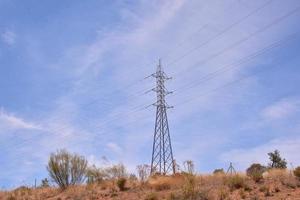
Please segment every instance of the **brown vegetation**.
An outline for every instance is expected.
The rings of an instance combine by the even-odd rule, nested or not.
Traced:
[[[225,174],[223,169],[217,169],[210,175],[197,175],[195,169],[193,161],[189,160],[184,162],[184,171],[171,176],[150,175],[150,166],[146,165],[139,165],[137,168],[137,178],[135,174],[128,174],[124,165],[120,164],[103,167],[92,166],[88,167],[86,159],[83,157],[63,150],[51,155],[47,168],[51,180],[43,179],[40,187],[34,189],[23,186],[11,191],[0,192],[0,200],[97,200],[162,200],[235,200],[244,199],[251,200],[268,199],[272,200],[282,199],[286,200],[293,199],[300,199],[300,166],[290,172],[286,168],[286,161],[280,157],[279,150],[268,154],[271,162],[268,168],[257,163],[252,164],[246,171],[246,173]],[[50,181],[56,184],[59,188],[50,186]],[[86,179],[86,183],[82,182]]]
[[[91,199],[95,200],[99,199],[108,200],[116,199],[125,200],[158,200],[162,199],[169,200],[218,200],[233,199],[231,200],[246,199],[296,199],[300,197],[300,180],[287,170],[275,169],[266,171],[261,181],[257,182],[244,174],[238,174],[230,176],[225,174],[203,175],[195,175],[187,173],[177,174],[173,176],[158,176],[150,177],[146,182],[142,182],[136,179],[124,178],[105,180],[85,185],[73,186],[69,187],[65,190],[61,190],[57,188],[49,187],[44,187],[33,189],[25,187],[21,187],[9,192],[4,192],[0,193],[0,200],[16,200],[20,199],[37,200],[65,200],[69,199],[80,200]]]

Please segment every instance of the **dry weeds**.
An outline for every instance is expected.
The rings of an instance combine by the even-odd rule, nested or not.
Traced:
[[[264,174],[264,178],[261,182],[257,183],[250,178],[242,174],[232,176],[228,176],[220,174],[214,175],[182,175],[178,174],[174,176],[166,177],[158,176],[152,177],[145,183],[141,183],[135,180],[128,180],[126,184],[126,191],[120,191],[115,181],[103,181],[102,183],[70,187],[63,191],[57,188],[43,188],[33,189],[25,187],[20,187],[14,190],[6,192],[0,192],[0,200],[7,200],[91,200],[158,200],[162,199],[169,200],[236,200],[245,199],[249,200],[260,199],[276,200],[280,199],[289,200],[300,200],[300,181],[287,171],[281,170],[273,170]]]

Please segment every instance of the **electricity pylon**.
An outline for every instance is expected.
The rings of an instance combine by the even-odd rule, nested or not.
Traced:
[[[232,162],[230,162],[230,165],[226,173],[227,174],[231,175],[236,174],[236,171],[234,167],[233,166]]]
[[[170,135],[167,114],[167,108],[172,108],[166,104],[165,96],[172,93],[168,91],[165,87],[165,81],[171,79],[163,72],[161,64],[161,60],[159,60],[156,73],[152,74],[152,77],[156,78],[156,87],[151,90],[156,92],[157,98],[157,102],[153,104],[156,108],[156,116],[154,136],[152,156],[151,165],[151,174],[159,174],[164,175],[168,174],[175,173],[175,168],[173,155]]]

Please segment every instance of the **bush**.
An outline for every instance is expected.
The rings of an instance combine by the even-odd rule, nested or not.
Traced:
[[[186,174],[185,176],[185,180],[182,189],[183,199],[196,199],[199,193],[199,188],[197,187],[197,183],[196,176],[191,174]]]
[[[127,177],[128,175],[126,171],[126,169],[124,165],[122,164],[116,164],[118,165],[114,165],[105,169],[104,170],[109,180],[110,179],[117,179]]]
[[[215,169],[213,172],[214,175],[221,175],[225,174],[224,169],[222,168],[220,169]]]
[[[121,178],[127,178],[128,176],[125,166],[122,164],[116,164],[118,165],[113,165],[108,167],[102,168],[98,168],[95,166],[94,165],[88,168],[86,173],[87,179],[87,183],[90,184],[96,183],[100,183],[104,180],[117,180]],[[134,178],[133,176],[130,177]]]
[[[119,178],[117,181],[117,185],[120,191],[124,191],[126,188],[125,189],[126,181],[127,181],[126,178]]]
[[[223,200],[228,199],[229,195],[229,191],[227,190],[225,189],[227,188],[220,188],[218,192],[218,198],[219,200]]]
[[[102,169],[100,168],[95,167],[97,166],[93,166],[88,168],[86,173],[87,179],[87,183],[89,184],[98,183],[98,184],[102,182],[107,176],[106,172]]]
[[[252,178],[255,182],[258,182],[263,179],[263,174],[266,170],[266,167],[262,166],[261,164],[255,163],[251,165],[246,171],[247,175]]]
[[[83,157],[76,154],[72,154],[68,152],[65,150],[61,150],[56,153],[52,153],[50,156],[48,163],[47,169],[52,180],[62,189],[66,189],[69,185],[73,185],[81,183],[84,181],[86,172],[87,164],[87,160]]]
[[[300,166],[296,168],[293,172],[296,177],[300,179]]]
[[[145,200],[158,200],[158,195],[155,193],[150,193],[146,195]]]
[[[148,179],[150,175],[151,167],[149,165],[145,164],[143,165],[138,165],[137,168],[138,176],[140,181],[143,183]]]
[[[226,181],[227,185],[229,186],[231,190],[243,188],[245,187],[245,182],[244,178],[237,174],[238,175],[230,176],[228,177]]]

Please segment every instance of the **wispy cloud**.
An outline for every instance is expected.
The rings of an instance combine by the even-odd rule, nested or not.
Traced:
[[[122,151],[121,147],[117,144],[113,142],[110,142],[106,144],[107,148],[117,154],[120,154]]]
[[[3,42],[9,45],[14,45],[16,41],[16,36],[15,32],[14,32],[10,30],[5,30],[5,31],[1,33],[1,38]]]
[[[297,98],[286,98],[272,104],[272,105],[267,106],[265,109],[264,108],[261,114],[264,119],[269,121],[270,120],[275,120],[282,119],[286,118],[300,110],[300,100]]]
[[[56,50],[56,45],[50,44],[43,40],[39,41],[41,31],[37,33],[35,49],[37,60],[41,61],[43,68],[69,80],[58,84],[71,86],[70,90],[59,91],[59,96],[49,94],[49,101],[43,102],[51,108],[39,120],[38,124],[42,124],[43,132],[29,142],[42,148],[40,152],[28,145],[18,151],[25,155],[35,155],[24,161],[31,161],[44,166],[49,153],[59,148],[65,148],[87,156],[91,163],[103,164],[98,157],[103,154],[115,162],[122,161],[133,170],[137,164],[150,162],[155,110],[127,113],[138,105],[148,105],[154,102],[155,95],[136,95],[138,91],[144,91],[154,86],[155,82],[140,82],[132,87],[126,87],[130,83],[141,79],[155,70],[154,60],[170,51],[171,55],[163,59],[163,64],[167,74],[176,75],[167,87],[171,90],[188,86],[175,92],[173,97],[167,98],[170,105],[179,104],[169,113],[171,136],[173,140],[175,157],[179,163],[186,159],[193,159],[204,168],[211,168],[207,162],[212,160],[212,152],[215,157],[224,151],[224,146],[229,145],[234,150],[235,146],[230,143],[234,138],[233,134],[239,127],[240,119],[236,119],[243,109],[239,105],[250,106],[243,95],[256,92],[259,87],[257,80],[251,79],[241,84],[235,84],[236,88],[227,87],[214,93],[208,93],[241,77],[248,72],[249,64],[239,64],[235,69],[213,75],[212,80],[200,82],[202,77],[251,54],[278,39],[288,30],[285,25],[279,25],[261,34],[257,34],[249,40],[230,49],[226,49],[267,24],[289,9],[292,4],[275,2],[225,33],[213,38],[220,32],[264,3],[263,1],[251,1],[247,7],[235,1],[204,1],[164,0],[146,1],[142,0],[134,4],[125,4],[121,11],[122,18],[115,27],[104,28],[97,32],[99,26],[83,23],[81,29],[91,26],[91,31],[86,35],[74,32],[74,37],[89,38],[89,42],[83,42],[75,45],[63,46],[57,59],[47,58],[39,55],[47,55],[45,48],[52,47]],[[291,101],[266,107],[258,117],[272,119],[281,119],[292,114],[295,107]],[[34,128],[37,123],[4,112],[6,117],[1,120],[16,127]],[[198,46],[197,50],[175,63],[166,65],[171,61],[185,54]],[[257,58],[252,60],[251,65],[260,67],[263,59]],[[237,157],[242,157],[241,153],[256,148],[238,149]],[[63,22],[67,24],[77,22],[66,17]],[[50,82],[57,82],[57,77],[45,77]],[[23,172],[45,170],[36,168],[32,169],[26,168]],[[57,28],[61,28],[57,22],[49,20]],[[11,44],[15,43],[16,36],[12,34]],[[210,39],[211,41],[199,48],[199,45]],[[210,24],[199,32],[200,27],[208,23]],[[50,28],[48,34],[55,35]],[[225,49],[224,54],[217,54]],[[231,155],[231,151],[223,157]],[[69,12],[63,12],[67,17]],[[11,159],[17,158],[14,154]],[[99,17],[99,23],[103,18]],[[192,100],[184,104],[187,100]],[[204,62],[208,58],[212,58]]]
[[[32,122],[26,120],[20,117],[18,117],[11,113],[7,112],[2,108],[0,108],[0,125],[1,127],[5,127],[11,129],[41,129],[41,127],[39,125]]]

